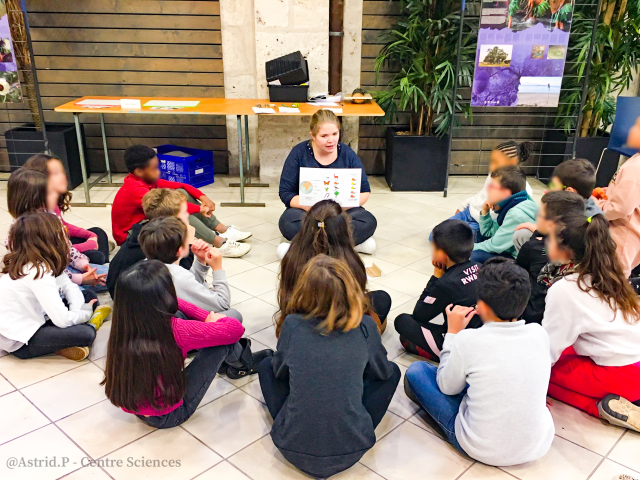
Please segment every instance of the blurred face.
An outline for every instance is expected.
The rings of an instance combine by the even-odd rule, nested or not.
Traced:
[[[495,315],[492,309],[482,300],[478,300],[476,306],[476,310],[483,322],[485,322],[492,319]]]
[[[51,211],[55,211],[58,204],[59,196],[60,194],[56,188],[54,188],[53,183],[51,177],[49,177],[47,191],[47,210]]]
[[[546,245],[547,253],[548,257],[551,262],[557,262],[562,264],[567,263],[571,260],[571,256],[569,252],[561,247],[558,243],[555,228],[552,228],[550,231],[546,241]]]
[[[566,188],[560,179],[556,176],[552,176],[551,180],[549,182],[548,187],[548,191],[561,191],[565,189]]]
[[[536,221],[536,227],[539,232],[544,235],[548,235],[551,230],[555,228],[554,222],[549,220],[546,215],[546,205],[543,203],[541,203],[537,214]]]
[[[177,218],[181,220],[188,228],[189,226],[189,214],[187,208],[187,200],[183,201],[181,205],[180,210],[177,215]]]
[[[490,155],[489,172],[492,172],[499,168],[506,166],[516,165],[518,164],[517,159],[509,157],[499,150],[492,150]]]
[[[189,256],[190,247],[189,242],[189,235],[188,233],[183,244],[180,248],[178,252],[178,256],[177,261],[178,261]]]
[[[327,155],[334,153],[336,151],[340,136],[340,132],[337,124],[326,122],[320,125],[318,132],[315,136],[310,132],[314,143],[321,153]]]
[[[447,254],[441,249],[436,246],[432,241],[431,246],[432,252],[431,257],[433,261],[442,265],[446,265],[448,258]]]
[[[139,168],[135,169],[133,173],[142,180],[147,183],[152,184],[158,181],[160,177],[159,161],[157,157],[155,157],[149,161],[148,165],[144,168]]]
[[[639,149],[640,147],[640,116],[634,125],[630,130],[628,134],[627,143],[628,147]]]
[[[491,178],[491,183],[487,187],[487,199],[488,203],[494,206],[510,197],[512,194],[510,190],[502,186],[499,181],[495,178]]]
[[[58,194],[62,194],[68,191],[68,182],[65,170],[61,162],[56,159],[52,159],[47,162],[47,166],[48,172],[49,177],[50,187],[56,190]]]

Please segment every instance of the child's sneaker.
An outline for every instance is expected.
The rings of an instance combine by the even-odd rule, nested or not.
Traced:
[[[640,407],[635,405],[623,397],[612,394],[607,394],[598,404],[598,409],[600,417],[608,421],[609,423],[639,432],[640,432]]]
[[[371,255],[375,253],[377,246],[374,238],[370,236],[370,238],[366,240],[362,243],[355,246],[355,251],[359,253],[367,254]]]
[[[109,253],[113,253],[114,249],[115,251],[116,246],[115,242],[111,240],[108,240],[108,243]]]
[[[89,347],[67,347],[69,348],[62,349],[55,352],[56,354],[64,357],[71,360],[76,361],[81,361],[85,359],[89,356],[90,351]]]
[[[246,243],[240,243],[231,240],[227,240],[219,249],[223,257],[230,258],[236,258],[241,257],[248,253],[251,249],[251,245]]]
[[[110,306],[102,305],[97,307],[89,321],[86,323],[93,326],[96,330],[100,330],[99,329],[110,314],[112,310]]]
[[[258,373],[258,366],[265,358],[273,356],[274,352],[270,349],[267,349],[256,352],[251,352],[251,340],[247,338],[241,338],[239,342],[243,349],[239,359],[235,362],[227,363],[226,376],[231,379],[237,379]]]
[[[239,230],[233,225],[229,225],[226,232],[222,233],[219,233],[219,237],[220,236],[228,241],[232,241],[239,242],[247,239],[252,236],[252,232],[243,232]]]
[[[407,397],[416,404],[420,406],[421,406],[421,404],[418,398],[413,391],[410,385],[406,375],[404,377],[404,390]]]
[[[281,261],[289,250],[291,244],[286,242],[283,242],[278,245],[276,252],[277,258]]]

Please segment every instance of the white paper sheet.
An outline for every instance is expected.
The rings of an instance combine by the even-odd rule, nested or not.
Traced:
[[[162,100],[151,100],[144,104],[145,107],[195,107],[199,105],[200,101],[184,101]]]
[[[323,109],[329,110],[336,114],[341,114],[343,113],[343,109],[341,108],[332,108],[324,107]]]
[[[295,107],[278,107],[280,113],[300,113],[300,112],[299,108]]]
[[[335,102],[325,101],[315,101],[311,102],[308,102],[308,104],[315,106],[334,107],[340,106],[339,105],[339,104]]]
[[[361,179],[362,170],[358,169],[334,169],[301,167],[299,179],[299,201],[300,205],[311,206],[319,201],[327,199],[331,199],[337,202],[343,207],[359,207]]]
[[[91,106],[116,106],[120,108],[121,104],[120,100],[96,99],[86,99],[76,103],[76,105]]]
[[[268,108],[252,107],[252,110],[257,114],[274,114],[276,113],[274,109],[272,108]]]

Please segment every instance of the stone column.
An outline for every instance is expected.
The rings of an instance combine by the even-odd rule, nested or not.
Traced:
[[[361,62],[362,32],[363,0],[344,0],[344,29],[343,52],[342,81],[342,91],[346,93],[351,93],[355,89],[361,86]],[[354,151],[358,152],[359,124],[359,119],[356,117],[344,117],[342,120],[342,141],[350,146]]]

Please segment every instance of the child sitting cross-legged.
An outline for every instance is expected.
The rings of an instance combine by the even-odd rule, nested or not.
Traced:
[[[547,292],[546,303],[542,325],[549,334],[552,369],[548,395],[594,415],[599,416],[613,424],[640,431],[640,362],[640,300],[623,272],[606,219],[602,214],[587,218],[583,215],[561,217],[547,239],[549,260],[571,266],[574,272],[553,283]]]
[[[494,256],[503,256],[514,259],[517,253],[513,243],[513,237],[516,227],[522,223],[533,222],[536,216],[537,206],[526,191],[526,176],[523,170],[517,166],[508,166],[497,169],[491,173],[491,182],[487,187],[487,198],[482,209],[480,219],[480,232],[485,240],[475,244],[471,260],[481,263]],[[491,210],[498,214],[495,220],[491,215]]]
[[[189,224],[189,218],[187,198],[181,191],[163,188],[156,188],[146,193],[142,200],[142,204],[146,219],[132,226],[126,241],[121,246],[109,265],[109,273],[106,283],[111,296],[113,298],[118,277],[125,270],[136,263],[145,259],[145,255],[142,251],[138,239],[141,229],[152,219],[166,217],[177,217],[190,228],[194,229]],[[193,266],[193,254],[189,251],[189,256],[180,260],[180,266],[188,270]]]
[[[486,262],[479,272],[477,281],[478,299],[476,308],[450,305],[447,309],[448,328],[438,368],[426,362],[414,362],[405,373],[405,391],[410,398],[424,408],[454,447],[476,460],[492,466],[507,466],[533,461],[545,455],[551,446],[555,432],[553,421],[545,402],[551,365],[548,353],[549,339],[544,329],[538,324],[527,324],[519,319],[526,305],[530,290],[530,284],[526,272],[511,260],[504,258],[495,258]],[[485,325],[478,329],[464,329],[477,311]]]
[[[124,160],[129,173],[114,199],[112,209],[112,223],[114,240],[120,245],[126,240],[128,233],[134,225],[145,218],[142,205],[142,199],[147,192],[156,188],[180,189],[187,197],[188,203],[189,222],[196,230],[196,238],[202,239],[215,247],[219,248],[225,257],[240,257],[246,254],[251,248],[251,244],[237,243],[251,236],[250,232],[241,232],[232,225],[227,226],[219,222],[213,214],[216,205],[201,191],[187,184],[164,180],[160,178],[159,160],[154,149],[142,145],[132,145],[125,151]]]
[[[479,264],[470,260],[474,242],[473,231],[465,221],[449,219],[433,228],[431,245],[432,249],[431,257],[434,268],[434,273],[415,306],[413,314],[401,314],[395,320],[395,327],[400,335],[400,340],[405,349],[411,353],[433,360],[438,360],[447,329],[446,314],[446,307],[452,303],[468,307],[475,306],[477,299],[476,281]],[[478,328],[483,324],[477,315],[469,324],[469,328]],[[444,316],[444,325],[430,322],[440,315]]]
[[[70,359],[80,361],[85,359],[100,327],[111,311],[109,306],[96,307],[97,301],[92,291],[84,295],[78,286],[72,283],[64,271],[68,263],[69,245],[62,225],[58,218],[46,212],[23,214],[11,225],[8,244],[9,252],[4,256],[0,287],[0,349],[11,353],[22,360],[55,353]]]
[[[283,321],[277,324],[276,332],[279,337],[276,351],[273,357],[263,360],[259,369],[260,386],[268,409],[273,419],[271,434],[274,443],[285,458],[302,471],[316,478],[327,478],[352,466],[376,443],[375,428],[381,421],[392,399],[401,376],[398,366],[388,360],[376,323],[364,311],[366,301],[363,291],[346,261],[319,254],[311,259],[304,268],[282,315]]]
[[[532,293],[522,318],[528,323],[541,323],[544,313],[546,293],[550,285],[564,276],[573,273],[573,269],[566,265],[549,262],[546,247],[546,239],[550,231],[555,228],[555,223],[562,215],[581,215],[585,210],[585,201],[579,194],[568,191],[553,191],[547,193],[542,197],[536,220],[536,228],[532,236],[521,248],[515,261],[528,272],[532,289]]]
[[[195,411],[224,361],[232,368],[247,371],[253,359],[246,347],[247,341],[242,338],[244,327],[235,319],[201,309],[177,297],[172,278],[166,266],[159,261],[149,260],[135,265],[122,274],[117,283],[114,304],[113,324],[109,340],[104,381],[106,395],[114,405],[134,414],[144,423],[155,428],[171,428],[184,423]],[[190,350],[198,350],[190,364],[184,368],[184,360]],[[272,354],[271,349],[260,352],[260,359]],[[175,314],[179,309],[187,319],[176,318]]]

